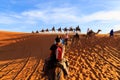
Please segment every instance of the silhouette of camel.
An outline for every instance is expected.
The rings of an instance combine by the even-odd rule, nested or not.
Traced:
[[[81,32],[81,29],[79,27],[79,25],[78,25],[75,30]]]
[[[69,30],[70,31],[74,31],[74,30],[71,26]]]
[[[69,31],[68,30],[66,27],[62,30],[65,32]]]
[[[46,30],[43,29],[39,32],[44,32]]]
[[[49,32],[49,30],[47,29],[44,31]]]
[[[34,34],[34,31],[31,32]]]
[[[55,27],[53,26],[51,30],[48,31],[56,32],[55,31]]]
[[[97,32],[95,32],[92,30],[88,31],[87,33],[87,37],[91,37],[96,35],[97,34],[101,31],[99,28]]]
[[[76,40],[76,43],[79,39],[79,34],[77,32],[74,36],[73,34],[72,42],[73,44]]]
[[[38,29],[36,32],[37,33],[39,33]]]
[[[79,34],[77,33],[72,37],[75,38],[77,41],[79,38]]]
[[[61,27],[57,29],[59,31],[57,32],[62,32],[62,31]]]
[[[52,31],[56,32],[55,31],[55,27],[53,25]]]

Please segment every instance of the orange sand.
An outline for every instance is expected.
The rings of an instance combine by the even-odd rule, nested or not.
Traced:
[[[44,60],[49,54],[49,48],[54,41],[54,38],[57,36],[54,34],[38,34],[26,33],[8,32],[0,31],[0,80],[47,80],[46,78],[42,78],[42,71],[41,71],[43,66]],[[98,35],[98,36],[88,39],[85,38],[85,36],[80,36],[80,40],[76,42],[72,43],[70,42],[69,46],[67,47],[66,48],[65,56],[69,61],[70,64],[69,69],[70,74],[68,78],[65,80],[119,80],[120,78],[120,36],[116,36],[113,38],[109,38],[108,35]]]

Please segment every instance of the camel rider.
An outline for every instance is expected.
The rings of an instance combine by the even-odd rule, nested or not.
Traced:
[[[64,52],[65,52],[65,46],[60,42],[60,38],[57,38],[55,40],[57,42],[50,47],[51,53],[50,53],[50,56],[49,59],[47,61],[49,61],[51,63],[50,65],[53,64],[52,69],[54,67],[54,64],[59,67],[63,70],[64,74],[66,76],[68,75],[68,70],[67,67],[68,67],[67,61],[63,58],[64,57]],[[48,65],[49,65],[49,64]]]
[[[54,44],[56,44],[56,39],[58,39],[59,38],[61,43],[64,45],[65,44],[65,40],[64,36],[57,35],[57,37],[55,39]]]
[[[69,37],[67,33],[66,32],[65,39],[66,44],[65,45],[69,44],[68,43],[68,39]]]

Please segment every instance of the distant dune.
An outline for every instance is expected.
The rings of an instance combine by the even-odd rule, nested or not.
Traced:
[[[116,33],[120,33],[120,30],[116,31],[114,32]]]
[[[120,35],[120,30],[116,31],[115,30],[115,35]]]
[[[42,68],[44,63],[44,59],[49,56],[50,51],[49,50],[50,46],[54,43],[54,40],[57,34],[39,34],[41,33],[36,34],[28,33],[12,32],[0,31],[0,80],[47,80],[47,78],[46,77],[42,77]],[[81,35],[79,40],[73,42],[69,41],[69,46],[66,47],[65,58],[67,58],[70,64],[69,69],[70,74],[68,78],[65,80],[119,80],[120,78],[120,36],[116,36],[111,38],[106,34],[100,34],[95,37],[92,37],[87,39],[85,36]],[[72,35],[70,35],[71,37],[72,39]],[[117,33],[120,32],[119,30]]]

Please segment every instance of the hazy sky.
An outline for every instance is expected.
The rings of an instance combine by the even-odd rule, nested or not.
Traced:
[[[102,31],[101,33],[107,33],[112,29],[116,30],[120,30],[120,0],[0,0],[0,30],[18,31],[23,32],[31,32],[32,30],[34,31],[48,28],[51,29],[54,25],[56,29],[57,28],[62,27],[62,28],[67,27],[69,28],[71,25],[73,28],[79,25],[83,34],[84,33],[87,31],[87,28],[94,29],[92,30],[96,31],[99,29],[103,30]]]

